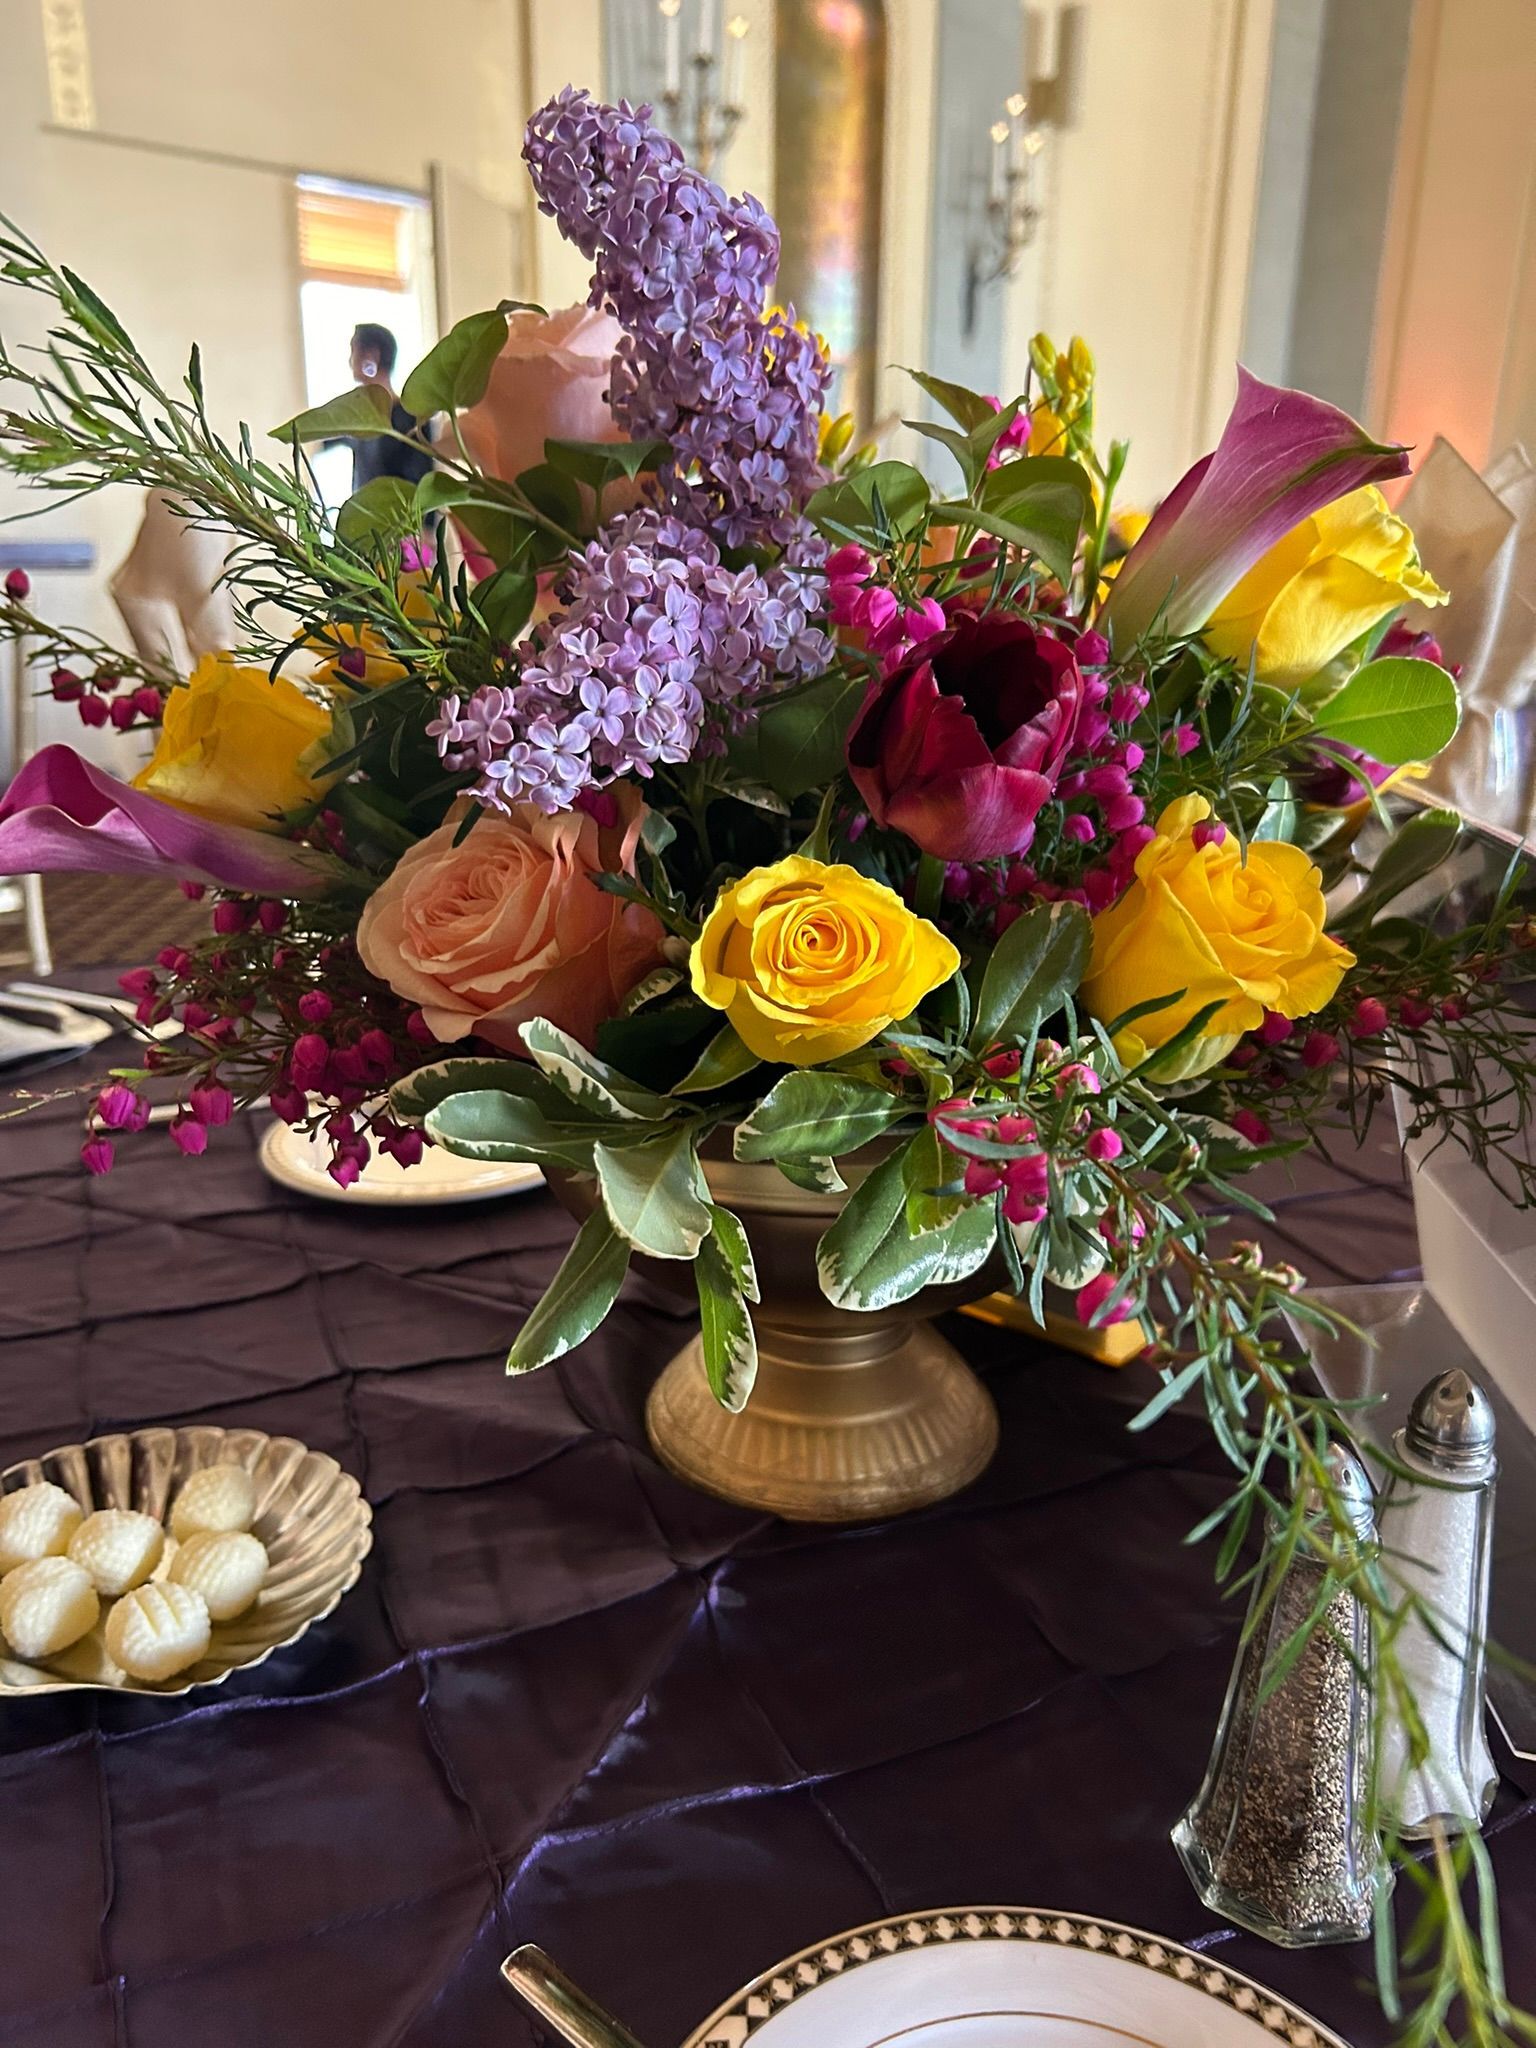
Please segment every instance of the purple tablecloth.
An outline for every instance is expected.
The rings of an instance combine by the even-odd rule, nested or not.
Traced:
[[[256,1119],[241,1121],[199,1162],[179,1163],[162,1137],[140,1140],[105,1181],[80,1174],[77,1104],[0,1125],[0,1463],[121,1425],[198,1418],[294,1433],[358,1473],[376,1510],[376,1545],[358,1588],[297,1646],[218,1690],[167,1703],[78,1694],[0,1709],[0,2043],[67,2048],[528,2048],[535,2033],[498,1985],[497,1962],[518,1941],[541,1941],[656,2048],[671,2048],[717,2001],[778,1958],[838,1929],[900,1909],[991,1902],[1085,1910],[1197,1942],[1312,2008],[1362,2047],[1386,2041],[1361,1949],[1292,1957],[1217,1924],[1189,1893],[1166,1833],[1200,1776],[1239,1621],[1212,1589],[1210,1556],[1178,1542],[1226,1485],[1199,1422],[1181,1415],[1137,1438],[1123,1424],[1145,1385],[957,1319],[952,1332],[987,1376],[1003,1414],[1003,1451],[981,1483],[937,1512],[847,1532],[788,1528],[701,1497],[667,1477],[644,1448],[642,1397],[688,1324],[641,1284],[578,1356],[514,1385],[499,1370],[507,1338],[559,1261],[570,1226],[544,1195],[482,1207],[390,1212],[318,1204],[271,1188],[255,1162]],[[1491,1846],[1503,1878],[1512,1990],[1536,2004],[1536,1823],[1507,1781]],[[1365,1209],[1359,1188],[1313,1187],[1314,1234],[1336,1274]],[[1401,1219],[1384,1196],[1369,1257],[1402,1263]]]

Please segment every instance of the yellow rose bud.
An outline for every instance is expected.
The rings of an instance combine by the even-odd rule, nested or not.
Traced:
[[[204,655],[186,685],[173,689],[166,701],[161,732],[153,757],[135,778],[133,786],[197,815],[219,822],[275,830],[281,813],[317,799],[322,792],[320,747],[331,731],[331,714],[286,678],[270,679],[264,670],[240,666],[231,653]]]
[[[691,985],[705,1003],[724,1012],[746,1046],[761,1059],[797,1066],[816,1065],[855,1050],[913,1011],[922,998],[949,978],[960,964],[957,950],[931,923],[915,915],[892,890],[845,865],[829,865],[797,855],[753,870],[721,893],[691,951]]]
[[[1434,606],[1448,599],[1421,565],[1411,529],[1394,515],[1378,488],[1365,485],[1308,518],[1277,542],[1226,596],[1203,630],[1207,646],[1246,668],[1252,656],[1258,679],[1286,688],[1306,683],[1353,641],[1407,601]]]
[[[1164,808],[1155,837],[1137,858],[1134,882],[1116,904],[1093,919],[1093,949],[1081,996],[1092,1014],[1108,1024],[1142,1002],[1184,990],[1178,1000],[1139,1019],[1116,1036],[1117,1051],[1131,1065],[1170,1039],[1212,1001],[1222,1005],[1164,1080],[1199,1073],[1222,1060],[1240,1035],[1259,1026],[1267,1009],[1293,1019],[1315,1011],[1331,999],[1355,956],[1324,932],[1325,906],[1319,870],[1302,850],[1284,841],[1251,841],[1245,862],[1235,836],[1207,826],[1212,807],[1200,796],[1187,796]]]

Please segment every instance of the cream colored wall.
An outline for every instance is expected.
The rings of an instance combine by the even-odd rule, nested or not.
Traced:
[[[1215,441],[1234,394],[1257,193],[1274,0],[1087,0],[1079,117],[1072,129],[1052,132],[1043,156],[1045,212],[1037,240],[1010,291],[1009,389],[1023,386],[1029,335],[1042,327],[1060,342],[1079,332],[1092,344],[1100,367],[1096,417],[1101,439],[1132,439],[1124,501],[1150,503]]]
[[[1419,0],[1410,58],[1406,107],[1377,325],[1370,417],[1381,430],[1422,449],[1441,433],[1479,468],[1518,435],[1536,435],[1536,89],[1536,24],[1530,0]]]
[[[201,343],[212,413],[222,429],[244,419],[262,431],[303,405],[292,175],[299,169],[425,191],[434,159],[500,203],[522,203],[521,129],[527,113],[521,0],[435,0],[429,18],[405,0],[276,0],[241,9],[220,0],[84,0],[96,114],[93,133],[54,128],[37,0],[9,0],[0,87],[0,204],[52,254],[88,279],[117,312],[163,380],[180,377],[192,339]],[[137,528],[138,493],[123,488],[63,509],[0,478],[0,515],[26,506],[39,514],[28,535],[86,535],[99,548],[100,576],[39,578],[41,605],[52,614],[115,638],[119,629],[103,583]],[[35,316],[17,294],[0,291],[0,329],[12,343],[36,334]],[[43,706],[42,737],[82,738],[72,714]]]

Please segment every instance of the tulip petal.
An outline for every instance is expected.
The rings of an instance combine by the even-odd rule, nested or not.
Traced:
[[[160,875],[264,895],[288,897],[321,893],[327,882],[327,865],[322,856],[259,830],[218,824],[175,807],[119,781],[61,744],[43,748],[20,771],[0,802],[0,874],[66,871]]]
[[[1121,650],[1159,621],[1168,634],[1188,633],[1204,625],[1222,599],[1270,547],[1311,514],[1362,485],[1408,474],[1408,453],[1400,446],[1375,443],[1346,413],[1307,394],[1265,384],[1240,368],[1238,397],[1215,452],[1196,463],[1165,500],[1119,569],[1099,621]]]

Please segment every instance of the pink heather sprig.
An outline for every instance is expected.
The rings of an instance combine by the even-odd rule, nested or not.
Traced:
[[[825,586],[818,567],[789,557],[767,568],[727,568],[710,536],[672,517],[644,508],[616,520],[573,561],[565,608],[520,647],[521,677],[515,684],[482,686],[467,702],[445,695],[427,728],[449,768],[477,770],[474,795],[502,810],[526,800],[548,814],[567,809],[582,795],[628,773],[649,776],[657,765],[687,761],[704,745],[723,746],[725,732],[776,682],[819,675],[831,658],[831,642],[818,624]],[[711,710],[723,714],[713,732],[704,731]]]
[[[616,418],[637,440],[659,435],[673,450],[657,482],[670,507],[720,535],[728,546],[792,542],[801,506],[823,478],[817,461],[818,421],[831,370],[816,341],[795,326],[792,312],[764,312],[779,258],[779,237],[771,217],[750,196],[733,200],[687,164],[679,147],[652,125],[649,106],[603,104],[569,86],[535,114],[527,126],[524,153],[541,210],[554,217],[564,237],[595,263],[590,303],[610,310],[626,331],[615,357],[609,399]]]

